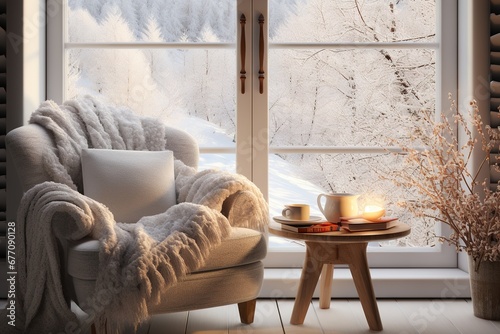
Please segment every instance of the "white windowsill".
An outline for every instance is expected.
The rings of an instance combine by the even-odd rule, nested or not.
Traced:
[[[372,268],[370,270],[376,298],[470,298],[469,273],[457,268]],[[260,297],[265,298],[295,298],[300,279],[301,268],[265,268],[264,281]],[[350,272],[348,268],[339,268],[334,270],[332,293],[332,298],[357,298],[358,295],[354,286]],[[319,285],[315,291],[314,297],[319,297]]]

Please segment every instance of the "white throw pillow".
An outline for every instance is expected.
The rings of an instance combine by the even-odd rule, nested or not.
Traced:
[[[100,149],[84,149],[81,156],[84,194],[89,197],[106,205],[113,214],[117,222],[135,223],[142,217],[164,212],[170,207],[176,204],[174,173],[174,160],[172,151],[143,151]]]

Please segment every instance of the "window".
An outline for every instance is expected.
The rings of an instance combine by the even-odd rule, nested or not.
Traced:
[[[59,16],[51,17],[49,22],[48,97],[60,101],[83,93],[101,94],[114,103],[125,104],[139,113],[162,118],[168,123],[188,130],[200,140],[202,167],[220,167],[239,172],[253,180],[269,197],[272,215],[280,214],[283,203],[301,201],[315,206],[317,194],[328,191],[361,193],[366,200],[383,200],[389,210],[414,226],[412,237],[394,242],[372,245],[369,249],[370,264],[374,266],[457,266],[454,249],[434,243],[433,229],[400,212],[391,204],[407,195],[396,192],[377,178],[377,172],[387,168],[399,168],[399,157],[387,153],[387,149],[394,150],[386,135],[402,140],[418,125],[418,113],[421,108],[448,110],[447,93],[456,93],[456,5],[453,1],[311,0],[175,1],[117,2],[66,0]],[[302,257],[294,254],[304,251],[300,245],[272,238],[268,266],[294,266],[302,264]]]
[[[381,202],[395,215],[412,225],[413,233],[407,238],[386,243],[373,243],[369,249],[370,265],[375,266],[456,266],[456,255],[449,247],[436,243],[434,235],[447,232],[434,231],[434,221],[420,221],[399,210],[395,204],[399,200],[412,199],[411,189],[397,189],[377,176],[386,169],[401,168],[401,157],[387,152],[398,150],[387,138],[392,138],[399,142],[406,142],[410,132],[419,127],[419,114],[422,109],[445,111],[450,108],[446,96],[449,92],[456,96],[456,12],[455,4],[449,1],[327,1],[309,0],[298,2],[292,13],[282,22],[270,23],[269,64],[273,82],[269,83],[269,144],[271,166],[278,169],[270,173],[270,199],[275,214],[279,214],[279,203],[283,203],[283,194],[290,195],[288,202],[299,202],[304,193],[310,193],[307,203],[315,203],[316,194],[322,191],[343,192],[362,194],[362,200]],[[289,172],[285,175],[279,173],[279,158],[293,163],[293,171],[300,182],[293,193],[279,187],[284,183],[281,178],[292,179]],[[288,1],[274,7],[274,12],[287,13]],[[284,262],[286,257],[278,256],[276,262]],[[293,263],[299,266],[301,257],[295,257],[298,261]]]

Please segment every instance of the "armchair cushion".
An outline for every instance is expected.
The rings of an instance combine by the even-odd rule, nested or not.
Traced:
[[[82,149],[82,164],[83,186],[85,195],[106,205],[113,214],[116,222],[134,223],[143,217],[165,212],[169,207],[176,204],[173,155],[171,151],[143,151],[100,149]]]
[[[196,272],[202,272],[223,269],[248,264],[262,260],[266,254],[266,239],[265,235],[257,231],[248,228],[232,227],[229,236],[218,247],[214,248],[203,265]],[[99,272],[99,241],[86,238],[74,242],[70,245],[68,255],[68,272],[72,277],[84,280],[96,280]]]

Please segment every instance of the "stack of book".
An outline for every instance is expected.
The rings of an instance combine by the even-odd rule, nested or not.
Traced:
[[[286,230],[298,233],[318,233],[336,231],[340,230],[341,228],[339,224],[337,224],[326,222],[322,222],[324,223],[318,223],[316,224],[299,226],[293,225],[281,224],[281,228],[282,230]]]
[[[281,223],[281,229],[291,231],[298,233],[317,233],[337,231],[342,229],[353,232],[380,230],[387,230],[397,225],[397,218],[391,217],[383,217],[376,220],[368,220],[361,218],[341,218],[341,222],[335,223],[325,222],[307,225],[288,225],[284,223]]]
[[[397,222],[397,218],[393,217],[382,217],[375,220],[369,220],[362,218],[341,218],[341,222],[339,223],[341,226],[343,228],[350,231],[360,231],[381,230],[385,230],[396,226]]]

